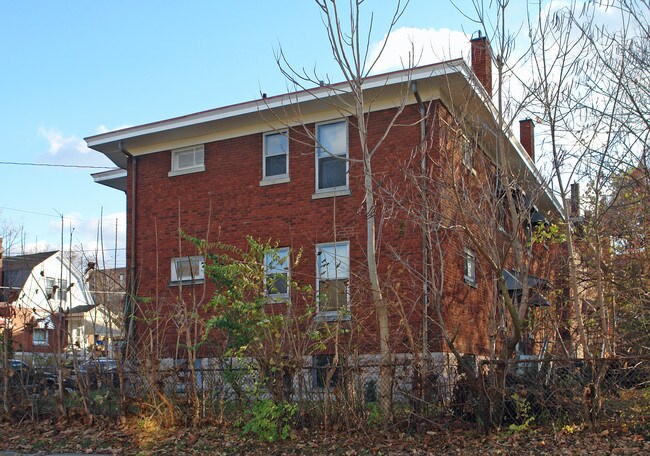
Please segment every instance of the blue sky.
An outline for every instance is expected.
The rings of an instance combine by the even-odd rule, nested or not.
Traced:
[[[1,136],[0,229],[22,229],[22,237],[7,239],[16,254],[22,244],[28,250],[60,247],[61,239],[61,213],[64,217],[64,242],[66,250],[72,235],[72,246],[91,252],[95,251],[100,216],[103,210],[104,246],[111,251],[115,244],[115,226],[118,222],[118,265],[124,264],[124,193],[94,183],[89,174],[102,169],[90,169],[13,165],[6,162],[112,166],[102,155],[86,149],[82,138],[104,131],[149,122],[258,98],[261,91],[273,96],[289,89],[275,62],[274,52],[280,45],[294,66],[312,68],[340,80],[331,60],[318,8],[309,0],[173,2],[169,1],[0,1],[0,60],[4,69],[0,72]],[[425,44],[421,64],[470,52],[466,37],[454,31],[474,32],[478,27],[467,20],[446,0],[412,0],[398,25],[400,29],[380,69],[386,70],[400,67],[398,52],[408,48],[408,37],[423,41],[434,39],[434,45]],[[393,1],[369,0],[367,6],[375,9],[374,45],[383,38]],[[106,260],[113,265],[111,254]]]

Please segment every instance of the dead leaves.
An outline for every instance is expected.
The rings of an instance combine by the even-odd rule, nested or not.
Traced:
[[[342,429],[328,433],[306,430],[297,431],[293,439],[277,444],[261,443],[253,438],[241,436],[236,428],[228,426],[208,426],[197,428],[165,428],[140,418],[128,418],[122,424],[103,422],[89,427],[81,420],[26,422],[16,426],[5,423],[0,424],[0,450],[11,450],[26,453],[34,453],[46,451],[112,454],[117,455],[237,455],[241,454],[264,455],[312,455],[329,454],[341,456],[388,455],[486,454],[503,455],[535,455],[554,454],[575,456],[597,454],[635,455],[650,454],[650,427],[646,422],[608,423],[593,431],[576,426],[556,431],[539,429],[513,434],[497,433],[485,437],[465,427],[431,430],[416,434],[370,430],[353,432]]]

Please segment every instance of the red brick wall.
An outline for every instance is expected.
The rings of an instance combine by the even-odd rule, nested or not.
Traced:
[[[535,161],[535,155],[534,132],[534,124],[532,119],[525,119],[520,121],[520,141],[522,145],[533,161]]]
[[[471,40],[471,63],[472,69],[481,83],[487,91],[488,95],[492,96],[492,73],[491,52],[489,43],[486,37],[479,37]]]
[[[192,236],[244,247],[246,235],[303,250],[301,262],[291,273],[292,279],[302,284],[315,285],[315,245],[321,243],[347,240],[350,244],[352,313],[357,347],[361,353],[376,353],[378,349],[377,324],[368,292],[366,264],[366,223],[361,163],[350,163],[350,196],[312,200],[315,183],[314,146],[301,132],[291,132],[289,169],[291,182],[261,187],[262,169],[262,133],[205,144],[205,172],[169,177],[171,151],[137,157],[136,255],[137,295],[146,299],[139,303],[139,318],[174,314],[174,320],[152,318],[149,322],[154,331],[145,332],[145,320],[139,320],[136,332],[141,342],[168,356],[174,354],[185,335],[203,329],[183,325],[183,313],[193,306],[199,310],[208,301],[212,290],[211,285],[184,287],[184,304],[179,303],[179,287],[169,286],[171,258],[195,253],[194,247],[186,241],[179,242],[178,229]],[[419,344],[422,339],[422,231],[417,221],[417,192],[409,170],[419,172],[420,158],[412,153],[420,142],[419,114],[416,105],[407,107],[372,161],[377,197],[377,214],[380,249],[380,272],[391,312],[392,334],[391,343],[395,351],[406,351],[409,344],[406,321],[410,325],[411,335]],[[477,255],[477,286],[470,286],[463,281],[463,255],[467,240],[459,230],[449,229],[440,244],[444,259],[441,268],[445,277],[442,298],[443,315],[448,329],[456,337],[459,350],[486,355],[489,344],[488,323],[493,295],[493,273]],[[453,120],[441,103],[432,103],[439,115],[430,115],[427,124],[429,152],[427,169],[432,185],[430,197],[445,216],[445,222],[454,225],[463,209],[446,193],[445,182],[450,177],[441,170],[450,160],[460,164],[460,150],[447,133]],[[369,114],[369,140],[371,144],[379,139],[395,110],[385,110]],[[446,350],[433,319],[429,323],[429,349]],[[131,158],[127,183],[127,220],[131,228],[133,162]],[[358,134],[349,128],[350,157],[357,160],[361,156]],[[488,171],[478,167],[479,177]],[[212,338],[213,349],[221,343]],[[127,249],[127,260],[131,265],[131,256]]]

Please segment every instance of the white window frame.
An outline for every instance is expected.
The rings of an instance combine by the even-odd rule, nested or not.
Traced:
[[[172,258],[171,261],[171,283],[176,284],[183,283],[181,284],[203,283],[204,279],[204,257],[199,255],[187,256]],[[189,261],[190,263],[195,262],[199,262],[199,267],[198,274],[194,277],[190,276],[192,275],[179,277],[178,275],[179,269],[177,265],[182,261]]]
[[[316,280],[317,320],[325,321],[344,320],[350,320],[350,241],[344,241],[342,242],[317,244],[316,249]],[[346,301],[345,306],[335,310],[321,310],[320,302],[320,285],[321,279],[338,280],[346,280]],[[343,262],[347,260],[347,264],[343,263],[343,267],[339,272],[339,266],[335,266],[334,277],[321,277],[322,269],[321,265],[323,249],[329,249],[334,247],[334,261],[342,260]]]
[[[461,137],[461,146],[462,162],[468,170],[473,170],[473,163],[475,151],[475,144],[468,138],[464,134]]]
[[[44,288],[46,296],[50,295],[50,299],[54,302],[62,301],[63,302],[67,302],[68,298],[68,289],[69,285],[67,279],[63,279],[51,277],[45,277],[45,284]],[[53,292],[56,288],[56,293]]]
[[[463,256],[464,276],[464,281],[470,285],[475,286],[477,282],[476,279],[476,254],[471,250],[465,247]]]
[[[315,192],[312,198],[315,199],[333,196],[342,196],[350,194],[349,185],[349,133],[348,122],[344,119],[339,120],[324,122],[316,124],[315,129],[316,146],[315,149]],[[319,138],[319,132],[320,128],[336,124],[340,124],[344,125],[345,131],[345,154],[332,154],[328,151],[324,151],[327,157],[338,157],[345,162],[345,184],[341,186],[323,188],[319,188],[319,175],[320,161],[319,154],[322,149]]]
[[[205,155],[204,144],[191,146],[171,150],[171,170],[167,176],[171,177],[190,173],[201,172],[205,170]],[[194,162],[193,166],[179,167],[179,157],[184,154],[188,154],[193,153]]]
[[[262,179],[260,182],[260,186],[286,183],[290,181],[289,172],[289,130],[282,130],[280,131],[267,132],[263,134],[262,171],[263,169]],[[271,137],[276,135],[280,135],[285,137],[287,141],[285,153],[284,154],[286,158],[285,172],[282,174],[267,176],[266,166],[267,152],[267,138]],[[281,154],[275,154],[270,156],[283,155]]]
[[[33,328],[32,337],[32,339],[33,345],[38,346],[48,346],[49,344],[49,333],[47,328]],[[40,335],[41,332],[45,335],[44,340],[39,340],[37,341],[35,335],[36,337],[37,331]]]
[[[290,247],[281,247],[266,252],[264,260],[264,290],[270,302],[284,302],[290,299]],[[276,275],[285,274],[286,278],[286,293],[270,293],[268,290],[268,281],[272,278],[271,275]]]

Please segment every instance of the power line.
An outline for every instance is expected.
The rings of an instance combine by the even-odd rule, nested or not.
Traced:
[[[9,210],[24,213],[45,216],[59,219],[62,217],[59,215],[54,215],[56,214],[38,212],[19,209],[4,206],[0,206],[0,210]],[[69,217],[64,215],[64,219],[69,221],[88,222],[98,222],[101,220],[105,220],[112,221],[116,219],[113,217],[105,217],[94,219],[81,219]],[[122,223],[118,223],[118,226],[126,226]]]
[[[0,161],[0,165],[5,165],[28,166],[53,167],[71,168],[94,169],[115,169],[115,167],[102,166],[80,165],[57,164],[41,163],[19,162],[10,162]]]

